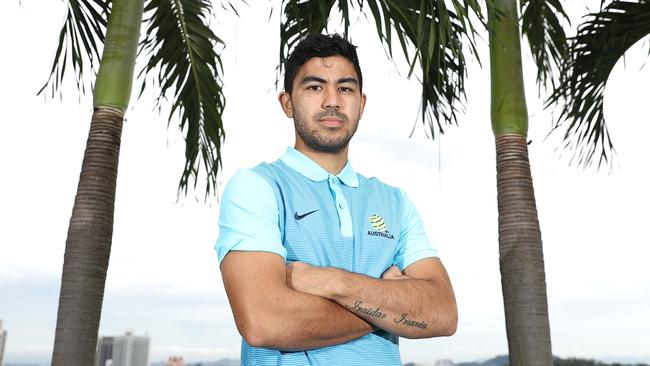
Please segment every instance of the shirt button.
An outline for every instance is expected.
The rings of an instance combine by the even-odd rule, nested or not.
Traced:
[[[345,209],[345,204],[341,202],[340,203],[339,201],[338,206],[340,209]]]

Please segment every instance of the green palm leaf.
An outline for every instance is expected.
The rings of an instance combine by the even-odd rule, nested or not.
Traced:
[[[71,63],[74,71],[77,88],[85,93],[83,78],[85,65],[89,62],[91,70],[95,71],[101,56],[97,45],[103,44],[111,6],[111,0],[68,0],[66,19],[59,35],[58,46],[48,79],[38,93],[42,93],[49,85],[52,97],[60,88],[68,63]]]
[[[574,150],[573,160],[577,159],[579,165],[588,166],[592,164],[594,155],[599,155],[598,166],[610,160],[615,151],[607,128],[603,112],[603,95],[606,82],[613,68],[617,62],[632,45],[650,33],[650,1],[646,0],[636,1],[614,1],[597,13],[590,14],[585,22],[579,26],[576,37],[571,40],[569,56],[564,64],[560,83],[547,102],[547,106],[554,104],[561,105],[561,110],[554,129],[564,126],[568,123],[564,137],[564,148]]]
[[[216,192],[216,177],[221,164],[221,147],[224,137],[224,131],[221,117],[225,104],[221,76],[223,72],[220,55],[215,49],[219,45],[224,43],[206,26],[212,10],[209,0],[149,0],[145,8],[145,14],[149,15],[146,35],[141,44],[140,53],[148,54],[148,64],[139,74],[156,72],[155,82],[160,88],[159,102],[171,94],[174,101],[168,118],[170,123],[176,113],[180,118],[180,128],[185,134],[186,147],[185,152],[186,161],[180,182],[179,191],[186,193],[191,178],[195,188],[201,165],[207,175],[206,196],[211,192]],[[141,88],[145,89],[146,77]]]
[[[443,122],[447,124],[456,124],[456,106],[464,97],[464,80],[466,69],[463,47],[463,37],[467,40],[473,54],[477,56],[474,41],[475,30],[470,20],[472,14],[478,15],[479,19],[483,20],[479,4],[476,0],[451,0],[452,8],[448,8],[445,0],[358,0],[354,1],[340,0],[337,5],[343,17],[346,34],[349,23],[349,10],[356,5],[361,12],[364,6],[368,7],[374,18],[378,36],[392,58],[392,36],[394,30],[404,54],[410,64],[409,77],[418,63],[422,71],[421,81],[422,87],[422,122],[428,121],[432,137],[435,133],[434,120],[439,132],[443,133]],[[328,18],[335,1],[287,0],[285,4],[281,35],[280,69],[290,50],[307,33],[319,33],[326,29]],[[409,46],[415,46],[415,51],[411,56]]]
[[[304,1],[294,0],[283,0],[282,5],[284,12],[282,21],[280,27],[280,63],[278,69],[278,74],[280,74],[291,49],[305,35],[311,33],[321,33],[327,26],[328,19],[335,0],[308,0]],[[338,5],[343,11],[348,12],[347,0],[341,0]],[[349,22],[346,18],[346,33]]]
[[[567,38],[561,23],[560,16],[570,23],[569,19],[562,6],[559,0],[549,0],[545,1],[531,0],[520,0],[522,34],[527,37],[533,59],[537,67],[537,83],[545,87],[550,80],[554,87],[553,75],[558,75],[552,71],[557,70],[566,56],[568,49]]]

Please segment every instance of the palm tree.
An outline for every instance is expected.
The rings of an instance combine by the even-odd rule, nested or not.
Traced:
[[[556,14],[567,17],[559,1],[501,0],[490,0],[488,4],[488,19],[490,34],[491,98],[491,120],[496,142],[497,162],[497,183],[499,218],[499,251],[510,365],[552,365],[551,345],[541,233],[538,219],[529,159],[527,142],[528,118],[522,73],[520,37],[520,27],[527,38],[538,69],[537,82],[544,86],[551,77],[552,65],[558,66],[566,52],[566,38]],[[520,20],[518,13],[519,7],[523,12]]]
[[[84,62],[90,62],[91,68],[100,60],[93,91],[94,110],[66,243],[52,366],[84,366],[93,365],[105,283],[111,246],[117,170],[123,120],[131,94],[136,55],[147,56],[146,66],[139,74],[145,77],[154,71],[154,81],[160,92],[159,102],[169,95],[173,97],[169,120],[180,118],[180,128],[185,132],[186,148],[186,164],[181,178],[179,191],[186,192],[191,179],[196,183],[200,164],[207,175],[206,196],[214,188],[221,159],[220,148],[223,138],[221,117],[224,105],[220,75],[221,71],[220,55],[213,48],[221,42],[206,24],[212,9],[207,0],[148,0],[145,7],[145,0],[69,0],[68,15],[59,37],[59,43],[49,80],[40,92],[50,88],[54,94],[61,84],[68,62],[73,64],[78,87],[84,88]],[[143,14],[147,14],[147,30],[143,41],[139,43]],[[104,46],[101,61],[98,53],[102,42]],[[143,80],[142,89],[147,85]]]
[[[650,33],[650,0],[625,1],[613,0],[597,13],[592,13],[578,28],[577,34],[570,42],[569,56],[562,66],[562,78],[549,99],[548,105],[558,104],[560,112],[555,128],[563,128],[567,124],[564,136],[564,147],[574,150],[574,157],[579,165],[588,166],[592,164],[594,156],[598,156],[598,166],[610,162],[614,149],[605,121],[603,110],[604,91],[609,75],[617,62],[629,48]]]
[[[552,361],[542,244],[533,189],[526,139],[528,120],[524,91],[521,61],[520,30],[528,39],[531,51],[538,69],[537,80],[540,87],[554,81],[552,74],[566,53],[566,38],[558,17],[568,19],[558,0],[541,1],[521,0],[488,0],[487,4],[492,93],[492,123],[497,148],[497,181],[499,216],[499,251],[510,360],[510,365],[551,365]],[[447,8],[444,1],[423,1],[358,0],[354,2],[338,1],[338,6],[344,21],[344,31],[348,32],[350,7],[368,7],[375,21],[378,35],[392,56],[391,33],[395,30],[403,52],[410,64],[409,77],[418,63],[421,68],[422,98],[422,121],[428,124],[430,133],[443,132],[443,125],[457,124],[455,105],[462,101],[464,94],[465,63],[462,40],[466,40],[471,54],[475,55],[474,38],[476,31],[471,22],[472,14],[483,20],[478,2],[472,1],[451,1],[453,10]],[[288,49],[305,33],[324,31],[334,1],[290,1],[284,7],[285,20],[281,27],[281,61],[285,58]]]

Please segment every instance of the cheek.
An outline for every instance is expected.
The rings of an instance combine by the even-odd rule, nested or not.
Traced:
[[[347,100],[346,99],[346,104],[348,109],[356,112],[360,112],[362,109],[362,102],[359,97],[354,97]]]
[[[300,114],[307,117],[311,117],[320,111],[319,106],[311,102],[314,102],[309,100],[304,100],[298,106],[294,105],[294,111],[299,111]]]

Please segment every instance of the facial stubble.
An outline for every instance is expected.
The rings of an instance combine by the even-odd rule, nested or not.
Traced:
[[[315,129],[310,130],[307,122],[309,118],[294,106],[294,125],[297,133],[306,145],[317,151],[328,153],[338,153],[347,147],[350,141],[357,129],[360,118],[359,113],[350,120],[344,115],[333,109],[318,114],[314,117]],[[335,117],[341,119],[345,127],[349,122],[351,129],[346,129],[344,136],[327,136],[323,134],[323,130],[334,129],[318,125],[318,119],[323,118],[328,116]]]

